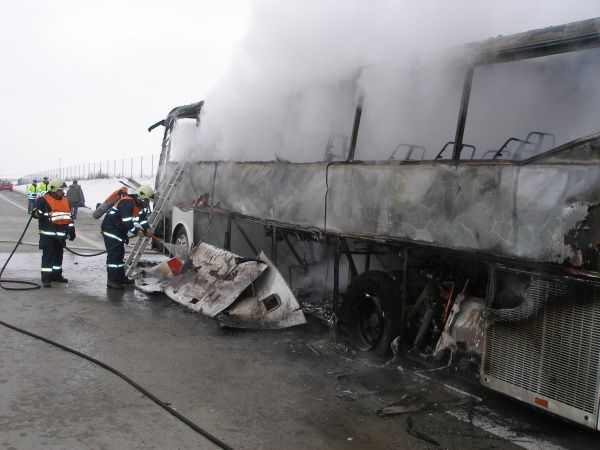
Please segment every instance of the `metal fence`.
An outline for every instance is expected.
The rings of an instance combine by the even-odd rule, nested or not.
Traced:
[[[108,178],[114,177],[119,178],[145,178],[154,176],[156,173],[159,159],[158,155],[152,154],[118,159],[112,159],[81,164],[45,170],[23,176],[18,180],[18,184],[24,184],[29,183],[34,179],[40,180],[44,177],[51,179],[55,177],[59,177],[65,180],[82,180]]]

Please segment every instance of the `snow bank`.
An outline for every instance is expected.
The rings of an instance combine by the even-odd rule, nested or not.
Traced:
[[[109,194],[124,185],[116,178],[107,178],[109,179],[78,180],[78,184],[80,184],[84,193],[86,206],[92,209],[95,209],[97,203],[102,203]],[[154,187],[154,177],[150,178],[144,178],[136,179],[137,182],[141,184],[146,184]],[[27,185],[14,186],[16,191],[24,193],[26,192]],[[71,181],[66,183],[70,185]]]

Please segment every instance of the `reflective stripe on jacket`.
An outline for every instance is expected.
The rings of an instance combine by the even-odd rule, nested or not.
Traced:
[[[115,233],[125,240],[128,232],[135,234],[138,228],[147,229],[148,225],[145,209],[141,205],[139,200],[134,196],[124,194],[107,212],[101,227],[105,231]]]
[[[48,204],[50,208],[48,215],[49,220],[53,223],[59,225],[67,225],[72,223],[72,219],[71,214],[70,205],[66,197],[63,196],[61,199],[57,199],[49,194],[45,194],[43,198]]]
[[[37,196],[37,186],[33,184],[29,184],[27,187],[27,196],[29,200],[35,200],[35,199]]]
[[[36,189],[37,197],[41,197],[45,195],[47,192],[48,188],[46,183],[41,182],[41,183],[38,184]]]
[[[139,218],[140,210],[140,209],[136,204],[133,198],[127,194],[124,194],[116,203],[111,209],[117,211],[119,204],[125,200],[129,200],[133,201],[133,210],[131,218],[128,218],[128,220],[132,220],[132,218]],[[121,219],[124,221],[127,219],[123,218]]]
[[[121,203],[129,200],[133,202],[133,210],[131,216],[126,216],[120,215],[121,222],[129,228],[129,232],[134,233],[136,228],[135,223],[139,221],[140,208],[136,204],[133,198],[126,194],[124,194],[115,204],[109,211],[107,215],[121,214],[121,212],[118,208]]]

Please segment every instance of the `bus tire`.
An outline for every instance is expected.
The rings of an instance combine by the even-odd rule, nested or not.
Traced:
[[[369,271],[359,275],[351,282],[343,296],[339,310],[338,331],[340,338],[364,351],[372,351],[382,356],[390,353],[390,343],[399,334],[400,326],[400,305],[399,298],[400,288],[399,283],[386,273],[381,271]]]

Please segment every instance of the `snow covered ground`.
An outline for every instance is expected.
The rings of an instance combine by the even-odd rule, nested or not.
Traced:
[[[107,178],[109,179],[81,180],[77,181],[81,185],[85,198],[86,205],[94,211],[97,203],[102,203],[110,193],[123,186],[123,185],[118,178]],[[154,177],[150,178],[144,178],[136,179],[137,183],[146,184],[154,188]],[[15,190],[24,193],[26,192],[27,185],[15,186]],[[66,183],[70,185],[71,181]],[[134,190],[130,189],[130,193]]]

